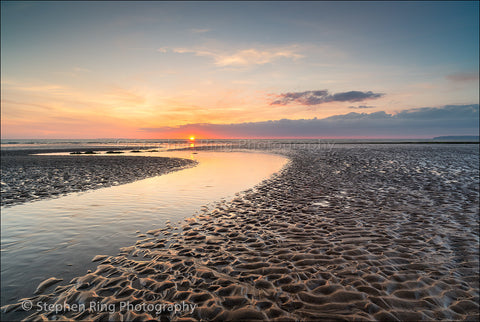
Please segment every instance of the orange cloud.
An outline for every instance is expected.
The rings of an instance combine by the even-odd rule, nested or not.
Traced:
[[[292,46],[281,48],[261,49],[251,48],[240,50],[234,52],[216,51],[199,49],[177,48],[173,49],[173,52],[182,54],[187,53],[192,53],[198,56],[204,56],[214,58],[214,64],[221,67],[234,66],[232,67],[238,66],[261,65],[273,62],[281,58],[296,60],[304,56],[298,53],[299,49],[298,46]],[[165,50],[163,47],[161,51]]]

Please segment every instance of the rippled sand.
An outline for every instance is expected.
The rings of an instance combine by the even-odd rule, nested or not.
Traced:
[[[54,197],[70,193],[107,187],[132,182],[137,180],[160,175],[195,165],[194,161],[185,159],[173,158],[121,156],[109,157],[104,155],[86,156],[66,156],[28,155],[28,149],[18,151],[2,151],[1,173],[2,177],[1,182],[1,206],[19,204],[29,201]],[[54,152],[45,150],[35,152]]]
[[[479,305],[478,148],[474,146],[385,146],[338,147],[330,151],[290,151],[291,163],[282,173],[228,202],[219,203],[214,209],[204,208],[201,214],[178,224],[169,224],[163,229],[145,232],[136,244],[122,249],[118,256],[98,256],[93,259],[99,262],[97,270],[76,278],[66,285],[55,286],[58,281],[50,280],[39,286],[39,294],[31,298],[34,304],[40,302],[77,304],[91,301],[119,306],[120,302],[174,303],[183,301],[199,306],[192,312],[164,312],[160,315],[150,311],[84,312],[29,312],[28,320],[44,319],[135,320],[160,319],[181,321],[198,320],[385,320],[478,320]],[[4,311],[22,310],[18,303],[3,307]]]

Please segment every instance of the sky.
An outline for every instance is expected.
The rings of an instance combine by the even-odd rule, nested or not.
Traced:
[[[51,138],[184,138],[194,135],[198,138],[422,138],[446,135],[479,135],[479,2],[418,1],[410,2],[314,2],[221,2],[37,1],[1,1],[1,138],[6,139]]]

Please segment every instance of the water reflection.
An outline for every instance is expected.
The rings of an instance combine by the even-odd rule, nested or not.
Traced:
[[[146,156],[167,156],[187,158],[199,161],[198,166],[184,170],[119,186],[81,193],[77,193],[56,199],[38,201],[6,208],[2,208],[1,243],[1,255],[2,305],[31,294],[40,281],[48,277],[55,276],[64,278],[65,282],[95,266],[91,261],[93,256],[99,254],[117,255],[119,247],[133,245],[137,239],[137,231],[144,232],[148,230],[162,227],[166,220],[177,221],[194,214],[203,205],[225,198],[232,198],[236,192],[248,189],[282,168],[286,162],[285,158],[275,155],[247,152],[210,152],[186,151],[141,153]],[[94,156],[71,156],[75,157],[96,157]]]

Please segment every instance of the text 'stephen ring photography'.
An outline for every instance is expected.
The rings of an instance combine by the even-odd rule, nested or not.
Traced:
[[[200,1],[1,1],[1,321],[421,321],[479,321],[479,2],[297,1]]]

